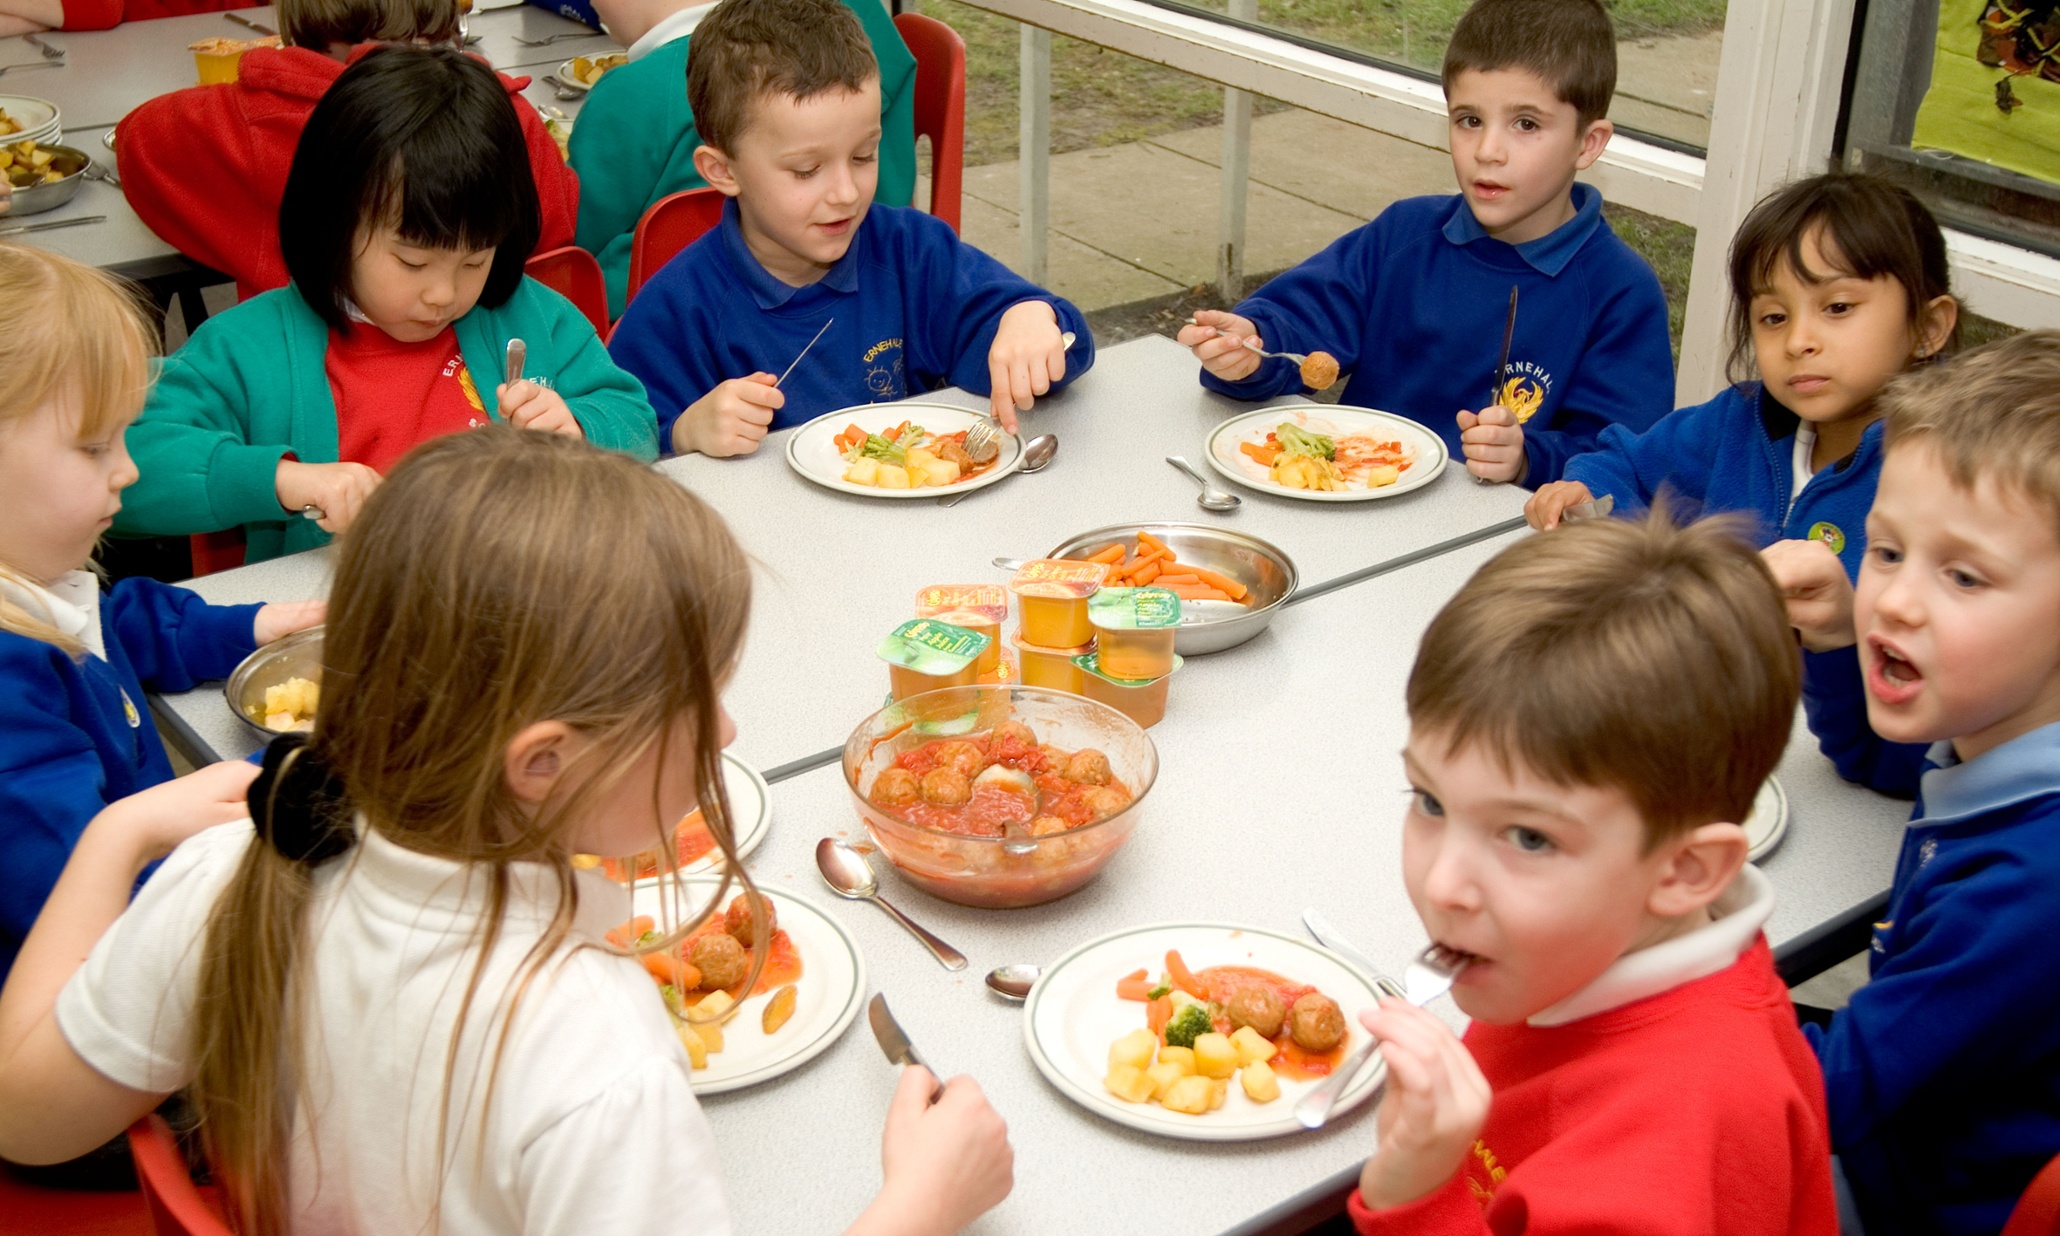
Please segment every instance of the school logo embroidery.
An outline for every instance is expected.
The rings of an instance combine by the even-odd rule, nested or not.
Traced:
[[[866,351],[863,357],[866,384],[873,403],[902,399],[907,394],[904,369],[903,338],[896,337],[879,341]]]
[[[1508,374],[1497,399],[1498,404],[1511,410],[1519,424],[1524,424],[1539,410],[1551,390],[1552,380],[1550,374],[1541,367],[1529,362],[1511,362]]]
[[[447,364],[443,372],[444,377],[456,377],[461,391],[470,407],[480,414],[469,421],[468,427],[479,427],[487,422],[484,405],[468,367],[464,365],[462,356],[454,356]]]
[[[1842,530],[1835,525],[1826,521],[1819,521],[1810,527],[1807,534],[1807,539],[1823,542],[1835,554],[1841,554],[1846,544],[1846,538]]]
[[[1506,1177],[1508,1171],[1500,1165],[1496,1155],[1486,1144],[1484,1140],[1477,1139],[1471,1149],[1472,1156],[1489,1183],[1484,1184],[1471,1173],[1466,1176],[1469,1192],[1484,1209],[1493,1197],[1495,1190]]]
[[[124,689],[117,687],[120,692],[126,721],[133,728],[140,728],[140,713]]]

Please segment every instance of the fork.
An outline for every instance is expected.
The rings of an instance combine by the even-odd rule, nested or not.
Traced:
[[[998,422],[990,416],[982,416],[967,428],[964,446],[970,459],[977,463],[983,463],[995,457],[999,450],[1001,440],[1005,435]],[[1061,335],[1062,350],[1069,350],[1076,341],[1076,335],[1068,330]]]
[[[572,39],[597,37],[594,31],[572,31],[554,34],[538,40],[532,40],[516,36],[515,41],[520,45],[532,47],[538,47],[550,45],[563,40]]]
[[[1307,355],[1288,352],[1269,352],[1261,348],[1253,338],[1247,337],[1241,341],[1241,346],[1264,358],[1274,358],[1287,359],[1299,365],[1305,363],[1308,359]],[[1185,320],[1185,325],[1203,326],[1191,317]],[[1216,327],[1204,327],[1204,329],[1214,330],[1220,336],[1228,334]]]
[[[1405,998],[1413,1005],[1421,1007],[1447,993],[1461,973],[1472,960],[1469,955],[1433,942],[1406,967],[1403,979]],[[1361,1071],[1380,1041],[1369,1034],[1367,1040],[1335,1072],[1295,1103],[1294,1116],[1306,1129],[1318,1129],[1325,1124],[1340,1094]]]
[[[60,68],[65,67],[65,61],[57,59],[41,59],[33,62],[24,62],[7,65],[0,65],[0,77],[11,71],[27,71],[37,69]]]
[[[27,43],[36,48],[45,59],[55,61],[64,59],[66,52],[65,48],[53,45],[44,41],[35,34],[24,34],[23,38]]]

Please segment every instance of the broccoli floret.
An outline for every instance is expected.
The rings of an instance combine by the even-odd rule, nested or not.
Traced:
[[[1207,1006],[1201,1003],[1185,1004],[1165,1028],[1164,1037],[1165,1045],[1187,1048],[1192,1048],[1197,1037],[1214,1029],[1213,1019]]]

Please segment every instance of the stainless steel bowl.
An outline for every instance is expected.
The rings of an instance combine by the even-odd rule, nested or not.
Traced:
[[[286,732],[269,728],[262,723],[264,694],[267,689],[296,677],[307,678],[319,683],[322,675],[323,628],[318,626],[292,634],[257,649],[233,671],[224,686],[224,696],[230,710],[260,739],[267,741]]]
[[[1176,651],[1183,656],[1195,656],[1231,648],[1260,634],[1299,585],[1299,571],[1291,559],[1275,545],[1252,536],[1207,524],[1153,522],[1107,526],[1072,538],[1045,555],[1054,558],[1084,557],[1119,541],[1134,550],[1136,534],[1145,530],[1173,550],[1178,559],[1236,579],[1250,591],[1246,602],[1183,601],[1183,624],[1176,638]]]
[[[58,145],[40,144],[39,148],[53,153],[51,166],[63,173],[61,180],[25,188],[14,187],[8,213],[0,219],[37,214],[55,209],[69,202],[86,179],[84,174],[90,164],[90,157],[77,149]]]

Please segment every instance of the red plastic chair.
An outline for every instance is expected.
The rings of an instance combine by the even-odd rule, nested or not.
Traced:
[[[610,331],[609,309],[603,273],[594,256],[575,244],[532,255],[524,267],[528,275],[564,296],[587,317],[604,340]]]
[[[245,563],[246,541],[243,529],[239,527],[210,533],[190,535],[190,546],[193,577],[198,577],[241,566]]]
[[[900,13],[892,19],[917,62],[914,102],[914,127],[917,138],[929,137],[932,150],[931,195],[928,212],[947,223],[956,232],[961,231],[961,216],[966,84],[966,47],[958,33],[942,21],[915,13]]]
[[[693,242],[719,225],[723,214],[724,196],[711,186],[671,194],[654,203],[639,220],[633,236],[626,300],[633,300],[641,286],[673,257]]]
[[[8,1168],[0,1167],[0,1233],[34,1233],[38,1236],[152,1236],[152,1219],[143,1198],[135,1191],[99,1191],[49,1187],[18,1176]]]
[[[2002,1231],[2001,1236],[2060,1236],[2060,1156],[2056,1156],[2037,1175],[2022,1195]]]
[[[128,1138],[142,1194],[148,1206],[157,1236],[235,1236],[209,1196],[212,1190],[204,1190],[193,1182],[182,1152],[166,1120],[154,1112],[137,1121],[128,1129]]]

